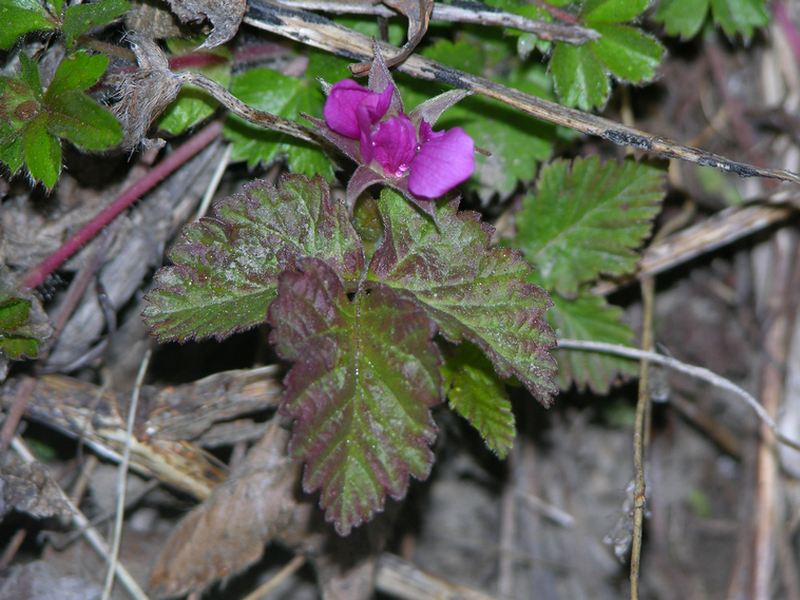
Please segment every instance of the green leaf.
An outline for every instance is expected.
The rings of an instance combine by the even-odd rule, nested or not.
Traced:
[[[746,38],[751,37],[754,29],[769,24],[769,14],[766,8],[764,0],[711,0],[712,11],[715,21],[730,38],[740,33]]]
[[[653,37],[642,32],[637,28],[620,25],[604,25],[595,26],[596,31],[601,34],[602,38],[593,44],[595,54],[611,73],[621,80],[637,82],[650,81],[655,75],[656,69],[660,63],[664,53],[664,47]]]
[[[5,298],[0,304],[0,331],[9,331],[17,328],[23,325],[27,322],[31,305],[30,301],[20,298]]]
[[[510,401],[507,396],[504,384],[497,377],[491,364],[474,345],[466,343],[460,345],[451,353],[447,355],[442,370],[450,407],[470,422],[482,436],[488,448],[501,458],[505,458],[512,447],[515,436],[515,421]]]
[[[468,340],[480,347],[502,377],[515,376],[544,404],[548,404],[556,390],[554,363],[548,351],[554,344],[554,337],[543,314],[550,304],[547,294],[536,286],[524,282],[530,275],[529,267],[518,253],[507,248],[490,247],[491,227],[481,221],[475,212],[457,212],[457,202],[436,206],[435,223],[421,214],[395,192],[385,189],[380,196],[379,207],[384,224],[384,240],[371,259],[368,279],[388,285],[417,302],[451,342]]]
[[[30,97],[39,100],[43,98],[43,91],[40,79],[38,64],[33,60],[24,52],[19,52],[20,68],[20,80],[25,83],[30,92]]]
[[[95,2],[71,5],[65,10],[62,30],[65,37],[65,42],[68,47],[72,47],[79,36],[95,27],[108,24],[129,10],[130,4],[125,0],[99,0]]]
[[[588,0],[585,5],[582,11],[582,15],[587,25],[591,27],[601,23],[618,23],[627,22],[639,16],[650,4],[651,0]]]
[[[172,135],[178,135],[212,115],[219,105],[219,103],[195,86],[187,85],[182,87],[177,97],[167,108],[161,116],[158,122],[158,128]],[[203,54],[210,55],[214,61],[199,68],[190,66],[178,70],[190,70],[199,72],[227,88],[231,82],[231,74],[232,56],[229,50],[222,46],[209,50],[204,50]],[[202,40],[186,39],[172,39],[167,42],[170,52],[174,55],[182,55],[196,53],[196,49]]]
[[[24,162],[22,143],[22,136],[10,131],[10,126],[4,123],[0,123],[0,163],[5,164],[12,177],[21,168]]]
[[[29,323],[31,312],[31,300],[17,297],[0,290],[0,362],[4,357],[14,360],[19,360],[25,358],[36,358],[38,351],[39,341],[36,337],[34,329]],[[5,273],[0,272],[0,276],[5,277]]]
[[[22,146],[24,159],[32,178],[43,183],[48,189],[52,189],[57,181],[61,170],[61,148],[59,140],[47,131],[47,123],[45,115],[39,115],[26,126],[22,139]]]
[[[584,110],[603,107],[608,99],[610,88],[608,77],[611,73],[623,82],[642,83],[652,79],[665,51],[659,41],[634,27],[622,25],[642,13],[649,4],[649,0],[588,0],[583,7],[581,18],[585,25],[601,33],[601,38],[576,47],[562,42],[556,43],[550,63],[550,68],[559,97],[565,105],[578,107]]]
[[[615,306],[610,305],[601,297],[586,293],[571,300],[556,294],[552,296],[554,306],[548,313],[549,320],[555,329],[559,339],[575,339],[618,344],[629,346],[634,338],[630,327],[621,321],[622,310]],[[588,387],[597,394],[606,394],[620,374],[636,375],[638,365],[628,360],[594,352],[561,350],[556,353],[559,367],[559,381],[562,389],[568,389],[573,383],[581,391]]]
[[[341,535],[345,535],[383,508],[386,494],[398,500],[406,494],[410,475],[420,480],[428,477],[434,458],[431,447],[437,431],[429,410],[441,400],[440,361],[430,322],[417,306],[384,286],[376,285],[368,292],[358,292],[351,303],[336,272],[321,260],[308,259],[280,276],[278,296],[268,312],[273,331],[270,338],[282,358],[295,362],[284,381],[286,387],[280,411],[295,418],[289,452],[306,460],[302,486],[308,494],[321,489],[320,504]]]
[[[19,37],[29,32],[37,30],[48,30],[55,29],[58,24],[48,13],[43,4],[37,0],[0,0],[0,42],[0,50],[6,50],[12,47]]]
[[[156,274],[156,286],[147,296],[148,305],[143,313],[147,324],[159,340],[184,340],[212,337],[220,339],[263,322],[269,305],[275,297],[278,275],[293,261],[307,257],[315,257],[326,261],[349,284],[355,284],[364,268],[363,249],[350,223],[347,206],[332,199],[327,185],[319,178],[310,180],[302,176],[287,176],[276,189],[264,181],[256,181],[244,187],[243,191],[216,204],[211,216],[184,228],[179,241],[167,254],[174,266],[163,268]]]
[[[594,280],[601,274],[620,275],[634,270],[638,255],[634,250],[640,246],[650,232],[652,220],[658,212],[664,193],[665,175],[657,169],[634,161],[602,163],[596,157],[587,159],[577,159],[572,163],[562,160],[555,161],[542,170],[536,190],[525,197],[522,209],[516,218],[517,232],[514,244],[536,268],[545,288],[573,297],[582,283]]]
[[[13,360],[18,360],[26,358],[34,358],[37,356],[39,343],[36,339],[24,336],[8,335],[0,334],[0,352]]]
[[[84,150],[101,150],[109,148],[121,142],[123,136],[121,126],[112,114],[83,92],[91,87],[100,79],[108,64],[108,58],[99,54],[92,55],[80,50],[62,60],[44,96],[44,101],[48,124],[48,131],[57,136],[68,140]]]
[[[549,64],[550,71],[553,77],[555,88],[562,103],[568,106],[575,106],[584,110],[604,106],[610,93],[610,86],[605,67],[588,43],[581,46],[575,46],[557,42]]]
[[[680,35],[684,40],[694,37],[700,30],[708,14],[709,0],[660,0],[655,15],[655,19],[663,23],[668,35]]]
[[[117,120],[109,111],[81,92],[73,90],[64,93],[52,99],[47,107],[48,111],[48,130],[53,134],[68,140],[83,150],[94,151],[107,149],[120,143],[123,138],[122,128]]]
[[[79,51],[64,58],[59,65],[45,94],[45,103],[56,100],[60,95],[68,91],[86,91],[95,84],[103,74],[108,64],[108,58],[101,54],[90,54],[84,51]]]
[[[279,133],[254,126],[232,114],[228,119],[223,133],[232,143],[231,159],[235,161],[245,160],[251,168],[259,163],[270,164],[282,156],[286,156],[290,170],[307,175],[319,174],[330,180],[334,177],[332,164],[319,148]],[[286,76],[271,69],[263,68],[254,68],[235,76],[230,91],[241,100],[255,108],[290,119],[298,119],[301,112],[318,115],[322,110],[323,97],[318,83]]]

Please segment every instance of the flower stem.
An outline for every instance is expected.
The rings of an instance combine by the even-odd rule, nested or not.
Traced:
[[[171,174],[214,140],[221,133],[222,123],[216,120],[198,132],[171,154],[150,170],[139,180],[125,190],[108,206],[99,213],[48,257],[24,275],[21,284],[22,289],[31,289],[37,287],[53,272],[125,210],[164,179]]]

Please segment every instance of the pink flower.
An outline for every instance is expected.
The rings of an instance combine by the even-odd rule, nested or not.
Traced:
[[[395,188],[427,212],[433,215],[434,209],[429,202],[419,202],[442,196],[469,178],[474,170],[474,141],[459,127],[435,132],[432,126],[445,109],[469,94],[462,90],[450,91],[424,102],[408,114],[404,112],[401,98],[377,49],[367,88],[349,79],[343,80],[330,87],[323,111],[324,121],[306,116],[313,123],[319,127],[319,133],[360,165],[348,184],[347,199],[352,204],[360,193],[372,184],[381,183]]]
[[[474,169],[474,142],[460,127],[436,133],[426,120],[420,118],[418,128],[403,111],[382,120],[390,107],[392,96],[397,92],[391,83],[381,93],[373,92],[350,80],[342,80],[331,88],[323,111],[326,125],[333,131],[345,137],[359,141],[361,162],[367,165],[373,161],[379,164],[386,178],[408,178],[408,189],[414,196],[429,199],[441,196],[470,177]]]

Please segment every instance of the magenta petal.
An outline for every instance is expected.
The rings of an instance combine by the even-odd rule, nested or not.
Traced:
[[[335,132],[352,139],[360,139],[363,131],[368,131],[371,126],[379,121],[387,111],[390,105],[394,88],[390,86],[380,93],[373,92],[363,87],[353,80],[347,79],[338,82],[331,87],[323,109],[324,118],[328,127]]]
[[[372,145],[373,157],[381,166],[388,177],[401,177],[407,172],[411,163],[414,159],[416,154],[416,130],[410,119],[403,113],[390,118],[382,123],[372,137]]]
[[[474,169],[474,143],[471,137],[458,127],[441,132],[434,132],[427,123],[423,122],[420,128],[420,137],[427,140],[422,143],[421,148],[411,164],[409,180],[409,189],[414,195],[425,198],[435,198],[441,196],[470,177]]]
[[[356,110],[356,119],[359,129],[357,138],[360,140],[360,145],[362,158],[362,162],[366,164],[370,162],[373,156],[372,149],[372,141],[373,127],[386,113],[390,105],[395,88],[390,85],[380,93],[372,93],[359,104]]]
[[[325,121],[328,127],[335,132],[352,139],[359,139],[360,131],[357,115],[358,108],[364,100],[373,95],[377,95],[350,79],[346,79],[336,83],[330,90],[324,106],[323,113]]]

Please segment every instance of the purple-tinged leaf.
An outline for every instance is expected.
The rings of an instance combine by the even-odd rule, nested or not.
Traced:
[[[385,190],[378,203],[384,224],[384,241],[372,257],[368,278],[389,286],[418,303],[436,323],[444,335],[454,343],[467,339],[480,347],[487,355],[500,375],[517,377],[541,403],[548,406],[557,390],[555,364],[548,350],[555,344],[555,337],[545,318],[545,311],[552,304],[546,292],[527,282],[531,269],[517,251],[505,248],[489,248],[491,227],[481,222],[476,212],[457,212],[457,201],[436,207],[435,223],[421,215],[395,194]]]
[[[281,412],[296,419],[289,451],[306,462],[302,486],[308,494],[321,489],[320,504],[341,535],[366,521],[383,508],[386,494],[398,500],[406,494],[410,476],[421,479],[427,478],[434,458],[430,447],[437,431],[429,410],[441,400],[440,354],[431,339],[435,332],[431,322],[415,303],[403,298],[386,286],[376,284],[369,292],[359,291],[352,302],[336,273],[321,260],[308,259],[298,263],[298,270],[288,270],[280,276],[278,296],[269,309],[269,321],[273,328],[271,339],[281,357],[295,362],[285,379],[286,390]]]
[[[143,314],[152,332],[162,341],[198,339],[214,336],[218,339],[265,321],[268,306],[277,294],[277,276],[294,261],[307,257],[324,259],[346,283],[355,284],[364,270],[363,250],[344,203],[334,201],[325,182],[319,177],[311,180],[298,175],[284,177],[278,189],[263,181],[256,181],[244,187],[243,192],[217,203],[211,216],[185,228],[179,241],[168,254],[174,266],[163,268],[156,274],[156,287],[146,296],[149,303]]]
[[[359,195],[371,186],[376,184],[383,183],[386,178],[366,166],[359,166],[355,171],[349,180],[346,191],[346,203],[351,212],[352,212]]]
[[[375,40],[373,44],[374,54],[374,58],[370,67],[368,79],[368,88],[374,92],[383,92],[388,86],[392,86],[393,90],[389,110],[390,114],[404,112],[402,99],[380,50],[380,44]]]
[[[417,106],[410,112],[409,116],[414,125],[418,127],[423,120],[433,126],[441,115],[448,109],[468,96],[472,94],[472,91],[456,89],[445,92],[427,100]]]

